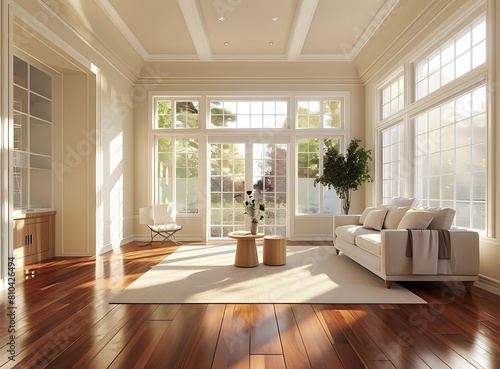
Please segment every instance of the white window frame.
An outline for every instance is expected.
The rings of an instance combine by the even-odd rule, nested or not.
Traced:
[[[408,173],[404,196],[414,196],[416,180],[414,172],[411,168],[415,168],[414,139],[415,135],[412,123],[413,118],[433,107],[438,106],[456,97],[473,90],[479,86],[486,85],[487,91],[489,87],[488,71],[490,58],[486,56],[486,63],[482,64],[420,99],[416,99],[416,72],[415,63],[426,58],[456,36],[462,33],[466,29],[484,18],[487,22],[491,21],[484,6],[479,6],[456,23],[439,37],[433,37],[439,40],[431,45],[426,45],[420,49],[421,53],[413,56],[403,65],[403,72],[406,80],[409,81],[407,89],[408,93],[406,97],[407,106],[395,115],[382,119],[382,114],[380,90],[383,86],[387,86],[393,79],[397,71],[392,73],[384,80],[375,85],[375,105],[377,110],[375,116],[379,118],[375,123],[375,139],[376,157],[380,157],[375,164],[375,195],[377,203],[383,201],[382,181],[383,177],[382,166],[382,131],[394,124],[403,121],[405,133],[405,162],[408,167]],[[491,234],[491,217],[492,211],[488,199],[491,192],[491,181],[487,180],[491,167],[491,151],[487,147],[486,182],[486,208],[485,213],[486,219],[485,230],[479,230],[480,234]],[[490,108],[487,108],[487,137],[491,129],[491,123]],[[491,44],[490,36],[488,32],[486,42]],[[487,104],[491,104],[491,97],[487,95]],[[487,32],[492,28],[486,23]]]

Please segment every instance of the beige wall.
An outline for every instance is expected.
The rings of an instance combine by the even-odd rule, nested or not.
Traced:
[[[89,43],[38,2],[26,0],[9,1],[7,12],[15,16],[11,19],[18,25],[10,24],[10,44],[2,44],[2,51],[11,49],[35,60],[54,75],[55,86],[54,95],[54,208],[57,212],[56,219],[56,256],[68,256],[91,255],[115,248],[133,239],[134,210],[133,201],[134,183],[133,152],[133,84],[127,77],[131,73],[124,73],[109,61],[117,56],[103,57],[110,50],[99,49],[104,46],[98,42]],[[34,25],[24,25],[24,21],[30,19],[33,14],[42,22]],[[133,74],[138,74],[140,70],[131,63],[130,68],[136,68]],[[130,61],[135,57],[131,52]]]
[[[57,99],[54,104],[56,119],[54,123],[54,205],[57,212],[56,219],[56,256],[95,255],[95,193],[93,189],[95,181],[95,147],[89,140],[86,133],[95,125],[95,105],[91,100],[96,97],[92,90],[92,86],[95,92],[95,79],[85,75],[66,75],[57,77]]]
[[[366,115],[366,139],[371,147],[375,147],[374,127],[376,120],[374,114],[375,88],[380,81],[393,73],[405,63],[411,61],[415,54],[415,50],[422,50],[422,45],[431,40],[435,40],[436,35],[443,30],[453,26],[456,19],[466,14],[472,14],[481,9],[475,5],[481,3],[474,1],[456,1],[450,0],[436,1],[424,0],[420,1],[402,0],[397,5],[395,15],[390,17],[368,44],[359,54],[355,61],[356,66],[365,83]],[[500,183],[500,161],[496,160],[497,156],[494,151],[494,145],[489,146],[489,156],[493,162],[489,173],[490,181],[489,203],[498,205],[490,208],[489,218],[494,220],[490,222],[490,237],[481,239],[480,246],[481,268],[481,282],[478,284],[486,288],[489,281],[500,282],[500,239],[496,238],[500,231],[500,198],[496,192],[496,183]],[[491,64],[489,68],[489,77],[493,86],[498,86],[495,77],[500,70],[500,59],[496,50],[499,50],[500,30],[498,25],[495,30],[496,45],[491,44],[489,50],[496,55],[496,59],[491,56],[489,61],[496,60],[496,64]],[[496,137],[496,143],[500,138],[500,134],[497,129],[497,114],[494,107],[500,105],[500,97],[492,87],[490,94],[492,105],[492,114],[490,120],[492,137]],[[490,11],[491,16],[490,21],[497,25],[500,20],[500,10],[495,8],[495,1],[487,1],[487,6]],[[366,185],[366,204],[374,204],[376,200],[374,184]],[[413,21],[418,14],[418,20]],[[394,38],[394,34],[401,37]]]
[[[98,242],[104,250],[118,247],[133,240],[134,232],[134,218],[137,212],[133,205],[135,189],[134,184],[134,156],[135,152],[133,136],[134,105],[132,84],[118,75],[114,70],[105,65],[99,72],[100,80],[98,93],[99,113],[97,131],[100,138],[98,164],[98,179],[97,183],[98,199],[97,210],[102,228],[102,242]]]

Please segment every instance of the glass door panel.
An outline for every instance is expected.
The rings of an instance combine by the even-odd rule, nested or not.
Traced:
[[[210,198],[209,237],[213,238],[226,237],[231,232],[245,229],[244,216],[244,209],[240,200],[245,190],[245,144],[220,144],[214,143],[210,145]]]
[[[287,144],[253,144],[253,189],[258,193],[262,193],[266,209],[264,218],[259,224],[259,232],[267,234],[286,236],[286,205],[287,201],[286,197],[287,187]]]
[[[246,191],[254,190],[256,196],[264,201],[266,209],[264,218],[259,224],[258,233],[273,234],[286,236],[287,214],[286,202],[287,184],[286,178],[287,172],[287,144],[267,144],[211,143],[210,148],[210,187],[209,238],[227,237],[228,233],[239,230],[250,230],[250,218],[244,215],[244,202],[247,198]],[[252,182],[251,186],[245,185]]]

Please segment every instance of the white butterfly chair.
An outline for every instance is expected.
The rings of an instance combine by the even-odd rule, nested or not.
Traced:
[[[161,243],[167,241],[171,241],[177,244],[181,244],[181,242],[176,241],[174,234],[183,228],[182,226],[176,223],[176,212],[175,203],[170,203],[166,204],[161,204],[144,207],[139,209],[139,220],[140,224],[146,224],[150,230],[151,240],[146,244],[140,246],[145,246],[151,244],[157,236],[162,237]]]

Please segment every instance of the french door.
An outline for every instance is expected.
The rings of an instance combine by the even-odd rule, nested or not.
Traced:
[[[264,219],[259,222],[258,232],[268,234],[287,236],[287,161],[288,143],[236,143],[209,143],[210,160],[209,177],[210,175],[208,226],[210,239],[227,237],[228,233],[239,230],[249,230],[250,224],[250,218],[244,214],[244,202],[247,198],[246,191],[253,190],[257,199],[265,204]]]

